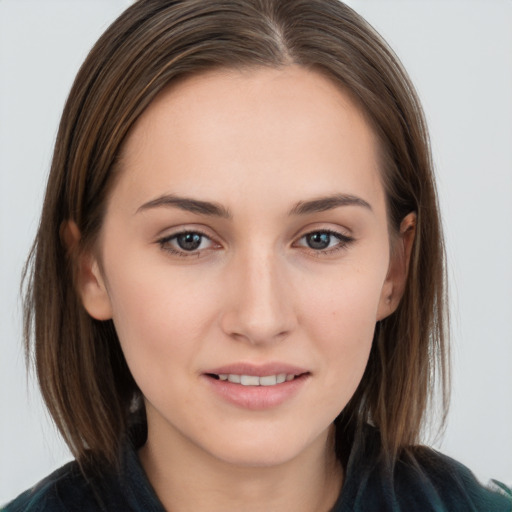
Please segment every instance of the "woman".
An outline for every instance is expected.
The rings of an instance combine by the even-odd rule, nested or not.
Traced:
[[[390,50],[363,20],[338,1],[159,1],[138,1],[110,27],[92,51],[78,75],[62,118],[39,231],[34,248],[26,304],[26,338],[34,327],[33,347],[41,386],[48,408],[77,460],[13,502],[6,510],[227,510],[237,507],[246,510],[509,510],[512,502],[505,489],[494,492],[480,487],[466,468],[417,444],[436,373],[447,398],[443,243],[425,125],[413,88]]]

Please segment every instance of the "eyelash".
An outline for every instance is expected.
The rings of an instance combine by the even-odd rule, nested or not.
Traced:
[[[310,247],[306,246],[301,246],[308,250],[310,253],[316,257],[320,257],[327,256],[331,255],[345,249],[353,242],[354,242],[354,238],[348,236],[336,231],[327,229],[318,229],[305,233],[299,238],[299,242],[309,236],[317,234],[326,234],[337,239],[338,243],[334,247],[323,249],[314,249]]]
[[[187,257],[200,257],[203,252],[210,249],[195,250],[191,251],[187,251],[183,249],[176,249],[169,245],[172,241],[177,239],[179,236],[190,235],[198,235],[204,239],[210,240],[211,242],[215,244],[211,238],[206,234],[200,230],[196,229],[192,230],[184,230],[162,238],[157,241],[161,248],[163,250],[173,255],[186,258]]]
[[[304,240],[306,237],[317,234],[326,234],[337,239],[339,243],[333,247],[324,249],[315,249],[308,246],[299,245],[315,256],[319,257],[331,255],[347,248],[354,240],[353,238],[333,230],[325,229],[309,231],[301,236],[298,241]],[[199,235],[202,239],[206,239],[215,244],[211,237],[199,230],[186,230],[158,239],[157,242],[163,250],[173,255],[181,257],[200,257],[204,251],[213,250],[210,248],[199,250],[193,250],[189,251],[182,249],[176,249],[168,244],[181,236],[188,235]],[[296,246],[297,242],[293,245]]]

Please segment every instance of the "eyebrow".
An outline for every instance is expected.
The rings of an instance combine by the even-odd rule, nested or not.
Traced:
[[[223,206],[217,203],[178,196],[170,194],[166,194],[141,205],[138,209],[136,213],[154,208],[163,207],[174,207],[186,211],[202,215],[212,216],[230,219],[232,216],[229,210]]]
[[[141,205],[137,210],[136,213],[150,209],[162,207],[172,207],[197,214],[217,217],[231,219],[233,214],[228,209],[218,203],[177,196],[172,194],[166,194]],[[331,196],[322,197],[306,201],[300,201],[293,206],[288,215],[303,215],[327,211],[336,208],[346,206],[359,206],[372,211],[372,207],[368,202],[354,195],[340,194],[336,194]]]
[[[321,212],[345,206],[359,206],[369,210],[373,211],[371,206],[368,202],[361,198],[353,195],[341,194],[335,194],[335,195],[323,197],[307,201],[299,201],[290,211],[290,215],[303,215]]]

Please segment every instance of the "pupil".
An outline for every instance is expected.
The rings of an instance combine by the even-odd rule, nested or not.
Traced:
[[[200,246],[202,239],[202,235],[195,233],[185,233],[177,236],[177,241],[180,248],[186,251],[191,251],[195,250]]]
[[[314,233],[307,236],[307,243],[310,248],[315,249],[324,249],[328,247],[330,243],[330,233],[324,233],[318,232],[320,233]]]

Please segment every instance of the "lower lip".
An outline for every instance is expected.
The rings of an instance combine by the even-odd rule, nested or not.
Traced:
[[[296,395],[305,384],[309,377],[309,374],[303,374],[290,381],[286,381],[282,383],[271,386],[246,386],[227,381],[217,380],[211,377],[204,375],[204,377],[215,392],[228,402],[239,407],[251,410],[262,410],[274,408],[282,404]]]

